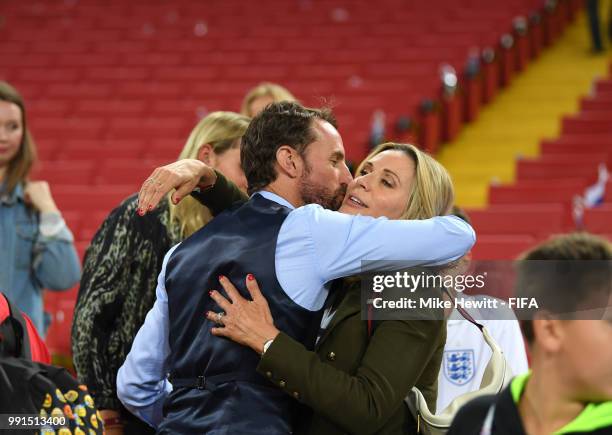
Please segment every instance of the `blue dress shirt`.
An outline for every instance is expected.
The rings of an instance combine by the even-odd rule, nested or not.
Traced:
[[[402,260],[409,265],[421,265],[442,264],[459,258],[471,248],[475,241],[475,233],[467,223],[454,216],[435,217],[427,220],[393,220],[334,212],[313,204],[295,208],[282,197],[267,191],[260,191],[261,196],[293,209],[283,223],[278,236],[275,260],[277,278],[286,294],[299,305],[310,310],[319,310],[323,305],[328,293],[328,283],[337,278],[359,274],[364,271],[362,260]],[[131,350],[117,376],[117,395],[127,409],[151,425],[156,427],[163,418],[162,409],[165,398],[172,388],[167,378],[170,352],[169,339],[168,299],[164,284],[166,265],[176,246],[165,255],[156,290],[157,299],[135,338]]]

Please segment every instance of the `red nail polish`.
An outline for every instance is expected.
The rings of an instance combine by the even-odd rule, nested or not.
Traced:
[[[247,276],[247,280],[251,281],[254,280],[254,276],[253,275],[249,273]]]
[[[219,279],[220,282],[224,277],[223,275],[219,275],[218,279]]]
[[[148,208],[149,212],[150,211],[153,209],[153,205],[149,205]]]
[[[208,293],[210,297],[211,296],[212,296],[213,291],[212,290],[208,292],[210,293]]]

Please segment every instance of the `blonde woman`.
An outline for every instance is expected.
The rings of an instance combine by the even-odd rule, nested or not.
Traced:
[[[29,181],[29,175],[36,158],[36,146],[28,128],[24,102],[18,91],[6,82],[0,82],[0,289],[22,311],[28,315],[40,333],[44,335],[47,325],[44,318],[42,289],[67,290],[78,282],[80,275],[80,264],[73,242],[73,236],[64,221],[55,203],[47,181]]]
[[[155,300],[155,289],[163,258],[167,250],[205,225],[211,219],[211,210],[190,197],[186,197],[178,205],[165,196],[156,210],[142,217],[137,214],[138,195],[132,195],[110,213],[99,229],[86,253],[82,278],[72,327],[72,345],[75,367],[81,381],[88,385],[105,419],[107,434],[132,433],[153,433],[150,427],[136,419],[122,408],[116,396],[116,375],[130,349],[133,340]],[[230,189],[246,189],[246,180],[240,166],[240,141],[250,121],[247,117],[231,112],[214,112],[202,119],[192,131],[180,155],[181,159],[189,158],[203,161],[220,173],[224,173],[231,182]],[[224,189],[224,179],[217,184],[218,189]]]
[[[263,82],[258,85],[247,93],[243,100],[241,108],[241,113],[246,116],[253,117],[263,110],[269,103],[284,101],[297,101],[297,99],[293,96],[289,90],[277,84],[268,82]]]
[[[252,349],[262,355],[258,370],[265,378],[311,409],[299,416],[293,433],[318,435],[333,434],[393,434],[416,433],[416,425],[403,400],[414,385],[423,393],[430,407],[435,408],[438,376],[446,335],[445,321],[441,309],[423,314],[428,320],[390,320],[378,322],[374,328],[368,330],[368,322],[361,320],[361,287],[357,277],[335,281],[322,320],[315,351],[308,350],[297,341],[277,329],[267,304],[257,286],[256,277],[247,276],[246,284],[253,297],[253,303],[246,303],[229,280],[223,279],[220,284],[232,300],[232,304],[217,291],[212,291],[211,296],[225,313],[222,317],[216,312],[207,312],[208,319],[216,323],[220,318],[225,327],[212,329],[213,334],[231,339]],[[436,160],[412,145],[387,143],[378,146],[359,166],[354,180],[349,186],[339,212],[392,219],[425,219],[450,213],[455,193],[449,174]],[[171,184],[180,186],[187,178],[176,177]],[[215,185],[208,193],[219,200]],[[226,198],[226,206],[240,197]],[[192,173],[192,178],[202,175],[201,171]],[[267,337],[275,337],[270,343]]]

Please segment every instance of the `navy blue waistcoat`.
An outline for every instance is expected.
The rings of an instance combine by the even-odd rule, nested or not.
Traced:
[[[236,205],[218,216],[203,228],[187,239],[173,252],[166,268],[166,286],[169,309],[170,375],[174,388],[164,404],[164,419],[157,433],[222,434],[286,434],[291,431],[296,405],[292,398],[256,372],[259,356],[251,349],[237,344],[227,339],[211,335],[210,328],[216,326],[205,318],[206,311],[221,311],[208,293],[212,288],[224,293],[218,281],[219,274],[227,276],[244,297],[248,297],[244,279],[248,273],[254,274],[270,307],[276,327],[311,348],[318,325],[319,313],[303,309],[287,296],[277,280],[275,268],[275,255],[277,238],[282,224],[291,210],[256,194],[252,199],[241,205]]]

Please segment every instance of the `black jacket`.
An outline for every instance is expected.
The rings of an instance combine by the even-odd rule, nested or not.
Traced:
[[[459,410],[447,435],[476,435],[480,434],[487,414],[493,404],[495,408],[491,435],[526,435],[517,406],[513,399],[510,386],[509,386],[496,396],[490,395],[477,398],[469,402]],[[612,435],[612,419],[600,425],[594,424],[592,428],[583,427],[579,430],[563,431],[563,435],[570,434],[579,434]],[[593,423],[594,419],[589,422]]]

